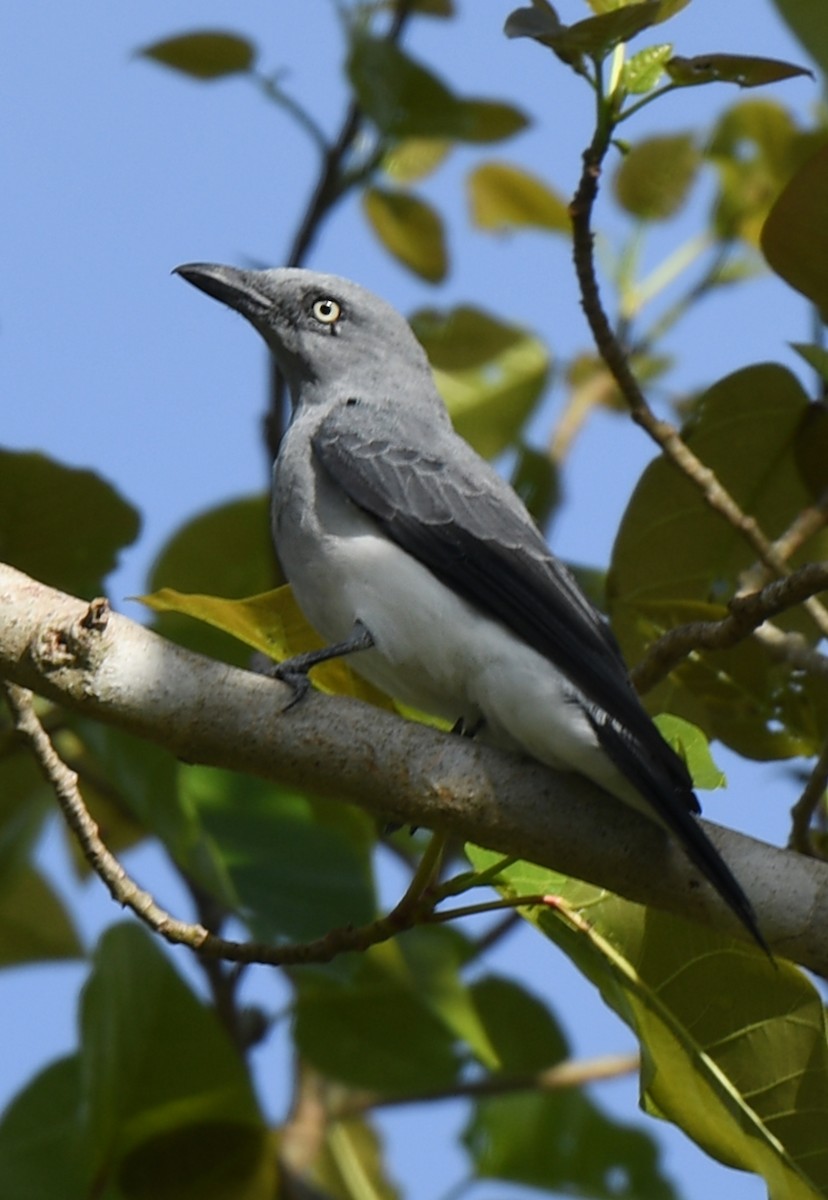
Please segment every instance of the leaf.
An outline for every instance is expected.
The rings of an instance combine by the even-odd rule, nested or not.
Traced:
[[[489,161],[481,164],[467,176],[467,186],[472,222],[482,229],[498,231],[523,228],[543,229],[570,234],[571,226],[567,203],[542,180],[526,171],[508,163]]]
[[[540,528],[545,528],[561,501],[561,492],[558,466],[548,454],[523,444],[518,447],[518,455],[510,480],[511,484]]]
[[[628,212],[642,220],[665,220],[675,215],[686,201],[697,176],[701,158],[691,133],[652,137],[637,143],[621,161],[614,178],[614,189],[617,200]]]
[[[673,45],[668,43],[646,47],[630,57],[624,64],[621,75],[621,87],[627,94],[645,94],[655,88],[664,73],[666,63],[672,55]]]
[[[828,350],[823,345],[800,343],[791,343],[791,347],[803,358],[824,381],[828,383]]]
[[[777,198],[766,219],[761,236],[761,246],[768,263],[788,284],[807,297],[820,311],[824,320],[828,320],[828,224],[825,199],[828,194],[828,144],[800,167]]]
[[[82,956],[83,949],[69,915],[61,900],[41,873],[34,866],[26,865],[5,877],[0,888],[0,967],[24,963],[75,958]]]
[[[821,5],[814,4],[812,0],[773,0],[780,15],[798,39],[806,51],[817,63],[824,74],[828,74],[828,28],[824,19],[824,12]]]
[[[773,202],[794,173],[825,141],[825,133],[805,132],[798,128],[789,112],[775,101],[753,98],[733,105],[718,122],[706,151],[718,171],[721,184],[714,211],[716,233],[723,239],[741,237],[757,247],[762,226]]]
[[[432,174],[448,156],[452,148],[452,142],[441,139],[419,138],[410,138],[392,143],[382,158],[382,169],[388,178],[399,184],[410,184],[421,180]]]
[[[432,283],[442,282],[448,267],[442,220],[437,212],[421,198],[409,193],[370,187],[365,189],[362,196],[363,213],[383,245],[397,260],[421,277]]]
[[[527,118],[511,105],[487,100],[457,98],[441,80],[386,39],[376,39],[361,35],[354,39],[347,65],[348,75],[362,109],[384,135],[393,138],[413,137],[446,139],[476,143],[503,140],[526,126]]]
[[[609,612],[627,662],[638,662],[650,642],[673,625],[696,617],[705,609],[689,610],[687,605],[723,605],[737,589],[740,574],[752,564],[755,552],[724,519],[708,508],[699,489],[662,456],[645,470],[632,496],[616,537],[608,585]],[[779,365],[765,364],[742,369],[713,386],[701,400],[696,421],[685,433],[688,445],[773,540],[811,500],[798,469],[794,450],[809,401],[794,376]],[[814,752],[826,701],[824,681],[799,681],[785,665],[774,662],[753,638],[729,651],[697,653],[654,689],[647,697],[654,710],[672,712],[698,725],[709,738],[718,737],[742,754],[759,759]],[[804,545],[791,564],[828,557],[828,532],[821,530]],[[809,618],[796,611],[778,619],[783,628],[796,629],[812,640],[816,635]]]
[[[496,1065],[499,1070],[512,1074],[535,1073],[560,1063],[569,1053],[566,1037],[544,1004],[511,979],[488,974],[473,984],[471,990],[474,1003],[496,1057]]]
[[[310,798],[293,791],[226,771],[192,767],[181,772],[181,788],[184,801],[197,815],[232,886],[234,911],[246,922],[256,939],[268,941],[286,937],[295,940],[310,940],[340,926],[365,924],[376,916],[371,860],[375,837],[374,824],[366,814],[335,799]]]
[[[211,30],[206,30],[177,36],[146,46],[137,52],[140,57],[147,58],[199,80],[213,80],[233,74],[249,72],[253,67],[257,54],[256,46],[248,40],[234,33]]]
[[[724,54],[717,53],[690,57],[674,57],[666,63],[666,70],[673,84],[680,87],[693,86],[715,82],[729,82],[744,88],[758,87],[795,77],[806,75],[813,78],[813,72],[806,68],[781,60],[751,56]]]
[[[323,1194],[333,1200],[358,1200],[358,1190],[361,1186],[365,1200],[399,1200],[400,1194],[387,1177],[382,1143],[375,1129],[363,1117],[346,1120],[327,1120],[319,1151],[309,1173],[313,1181],[321,1190],[318,1194],[321,1200]]]
[[[821,1134],[828,1106],[828,1051],[823,1006],[815,989],[800,970],[780,959],[774,967],[755,947],[732,941],[704,927],[619,899],[603,890],[518,862],[500,873],[498,888],[506,896],[544,893],[558,897],[565,907],[526,910],[527,918],[599,988],[604,999],[633,1030],[641,1043],[643,1102],[645,1110],[674,1122],[709,1154],[728,1165],[756,1172],[768,1182],[771,1200],[814,1200],[828,1189],[828,1152]],[[498,855],[467,847],[476,870],[484,870],[498,862]]]
[[[254,1146],[267,1136],[246,1070],[212,1010],[201,1003],[177,975],[153,939],[135,924],[121,924],[106,931],[96,951],[92,973],[81,1001],[82,1059],[88,1147],[94,1171],[116,1172],[124,1159],[129,1183],[129,1165],[140,1150],[186,1130],[199,1145],[203,1163],[213,1165],[211,1149],[220,1136],[226,1156],[245,1148],[247,1160],[254,1169],[259,1165]],[[165,1186],[162,1163],[158,1161],[154,1181],[161,1196]],[[167,1161],[166,1172],[175,1172],[175,1160]]]
[[[0,1121],[0,1195],[7,1197],[35,1197],[39,1200],[87,1200],[90,1195],[91,1173],[82,1139],[82,1084],[80,1055],[73,1055],[54,1062],[39,1073],[9,1104]]]
[[[393,941],[373,946],[358,958],[351,980],[322,979],[318,973],[299,972],[295,1017],[295,1043],[300,1053],[325,1076],[354,1086],[380,1090],[383,1094],[406,1095],[448,1085],[456,1079],[459,1066],[454,1034],[433,1010],[435,996],[427,997],[407,963],[402,946],[412,933],[433,931],[412,931]]]
[[[800,477],[812,499],[816,502],[820,500],[828,490],[828,404],[820,401],[811,403],[806,410],[796,434],[794,452],[796,464]],[[828,373],[828,351],[822,349],[822,367]]]
[[[506,324],[475,308],[462,306],[445,313],[434,310],[422,310],[412,316],[411,323],[430,360],[438,387],[447,405],[456,429],[484,457],[494,457],[512,444],[543,392],[548,378],[549,356],[546,347],[534,336],[517,327]]]
[[[523,1094],[479,1100],[462,1136],[480,1176],[516,1182],[552,1194],[595,1198],[599,1200],[677,1200],[677,1194],[661,1170],[657,1143],[643,1131],[610,1119],[584,1092],[568,1089],[560,1092]]]
[[[618,45],[631,39],[646,28],[666,20],[690,0],[645,0],[606,11],[568,26],[562,24],[554,11],[542,11],[536,8],[515,10],[507,19],[504,31],[508,38],[529,37],[549,47],[565,62],[572,63],[584,56],[602,60]]]
[[[684,760],[689,770],[695,787],[704,790],[715,790],[726,786],[726,775],[715,766],[710,750],[709,741],[698,727],[672,714],[660,714],[655,717],[655,723],[663,737]]]
[[[140,602],[157,612],[182,614],[214,626],[275,661],[282,661],[295,655],[322,647],[326,644],[304,619],[288,584],[272,591],[237,601],[216,596],[180,593],[170,587],[140,598]],[[385,695],[355,674],[343,659],[334,659],[313,669],[311,676],[316,686],[329,693],[351,695],[382,708],[393,710],[393,704]]]
[[[103,593],[103,580],[118,564],[118,552],[136,539],[140,526],[139,515],[110,484],[93,472],[61,465],[38,453],[0,450],[0,539],[4,561],[44,583],[87,599]]]

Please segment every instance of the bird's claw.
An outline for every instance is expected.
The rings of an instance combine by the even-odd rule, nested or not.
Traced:
[[[287,685],[292,690],[292,695],[282,709],[282,713],[285,713],[303,700],[310,688],[311,684],[307,673],[293,668],[288,662],[274,666],[272,673],[272,677]]]

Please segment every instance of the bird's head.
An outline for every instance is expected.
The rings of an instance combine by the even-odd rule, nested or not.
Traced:
[[[397,387],[399,378],[422,386],[423,376],[431,377],[426,357],[405,319],[389,304],[348,279],[297,268],[250,270],[221,265],[196,263],[179,266],[174,271],[193,285],[245,316],[267,342],[288,382],[296,403],[313,403],[321,397],[327,399],[349,391],[364,395],[386,394]]]

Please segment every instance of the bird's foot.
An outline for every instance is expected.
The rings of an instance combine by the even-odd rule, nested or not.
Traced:
[[[484,717],[480,717],[471,724],[467,724],[466,719],[462,716],[457,719],[451,730],[451,733],[461,737],[473,739],[480,733],[485,726],[486,722]]]
[[[282,711],[287,712],[304,698],[311,686],[308,673],[313,667],[332,659],[371,648],[374,644],[373,637],[361,621],[356,621],[352,632],[348,639],[328,647],[295,656],[275,665],[271,673],[273,677],[288,685],[292,689],[293,695]]]

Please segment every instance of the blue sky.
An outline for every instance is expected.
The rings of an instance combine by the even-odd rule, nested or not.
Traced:
[[[316,178],[316,154],[304,135],[242,79],[201,85],[134,56],[138,47],[193,28],[233,28],[260,44],[262,69],[286,68],[285,83],[329,132],[338,127],[345,94],[340,76],[341,44],[332,6],[320,0],[251,1],[231,7],[219,2],[117,4],[92,0],[78,6],[44,0],[36,5],[5,5],[0,13],[3,171],[0,307],[0,411],[4,446],[41,450],[66,463],[93,468],[112,481],[145,515],[141,539],[125,555],[109,589],[117,607],[141,619],[126,597],[142,592],[146,570],[166,537],[190,514],[265,486],[268,472],[259,437],[266,369],[264,350],[244,323],[169,275],[172,267],[186,261],[279,264]],[[461,16],[451,32],[439,21],[417,20],[407,45],[464,93],[505,97],[535,115],[535,125],[513,141],[485,150],[459,150],[423,190],[447,214],[453,269],[445,285],[432,289],[393,263],[367,232],[357,204],[349,200],[325,227],[307,265],[356,278],[404,310],[469,300],[541,332],[560,356],[588,346],[564,239],[530,234],[502,240],[467,232],[463,178],[480,157],[505,158],[528,166],[567,193],[574,187],[591,114],[582,86],[534,44],[504,41],[500,30],[511,5],[497,0],[457,0]],[[677,342],[683,360],[671,383],[690,387],[745,364],[771,358],[796,363],[785,343],[808,338],[807,309],[770,276],[742,290],[726,291],[692,316]],[[554,528],[555,550],[578,562],[605,564],[626,498],[652,452],[644,437],[611,416],[600,416],[577,446],[566,473],[567,505]],[[0,1027],[5,1031],[0,1103],[5,1102],[37,1066],[74,1045],[75,994],[83,969],[74,965],[5,972],[0,978]],[[726,50],[804,60],[766,0],[695,0],[668,28],[682,55]],[[506,965],[553,999],[581,1054],[625,1050],[631,1039],[567,965],[528,932],[510,946]],[[705,810],[715,818],[782,841],[792,786],[779,766],[750,770],[722,755],[732,782],[727,797],[711,797]],[[689,1200],[726,1188],[730,1200],[754,1200],[765,1193],[761,1182],[718,1168],[669,1129],[651,1123]],[[434,1180],[422,1176],[421,1140],[459,1121],[460,1108],[387,1118],[397,1174],[415,1200],[436,1195]],[[679,93],[640,116],[628,136],[703,124],[739,94],[724,85]],[[78,888],[67,867],[60,834],[52,829],[41,854],[58,874],[88,940],[118,915],[94,882]],[[157,851],[143,849],[129,863],[173,907],[187,908]],[[819,93],[814,82],[802,78],[759,93],[779,98],[808,120]],[[634,1118],[634,1086],[614,1083],[596,1094],[620,1116]],[[692,230],[705,201],[704,187],[698,205],[653,248],[656,258]],[[258,1064],[265,1094],[277,1049],[269,1044]],[[582,0],[561,0],[564,19],[588,15]],[[449,1158],[441,1177],[459,1174],[462,1160]],[[541,440],[555,413],[548,410],[536,432]]]

